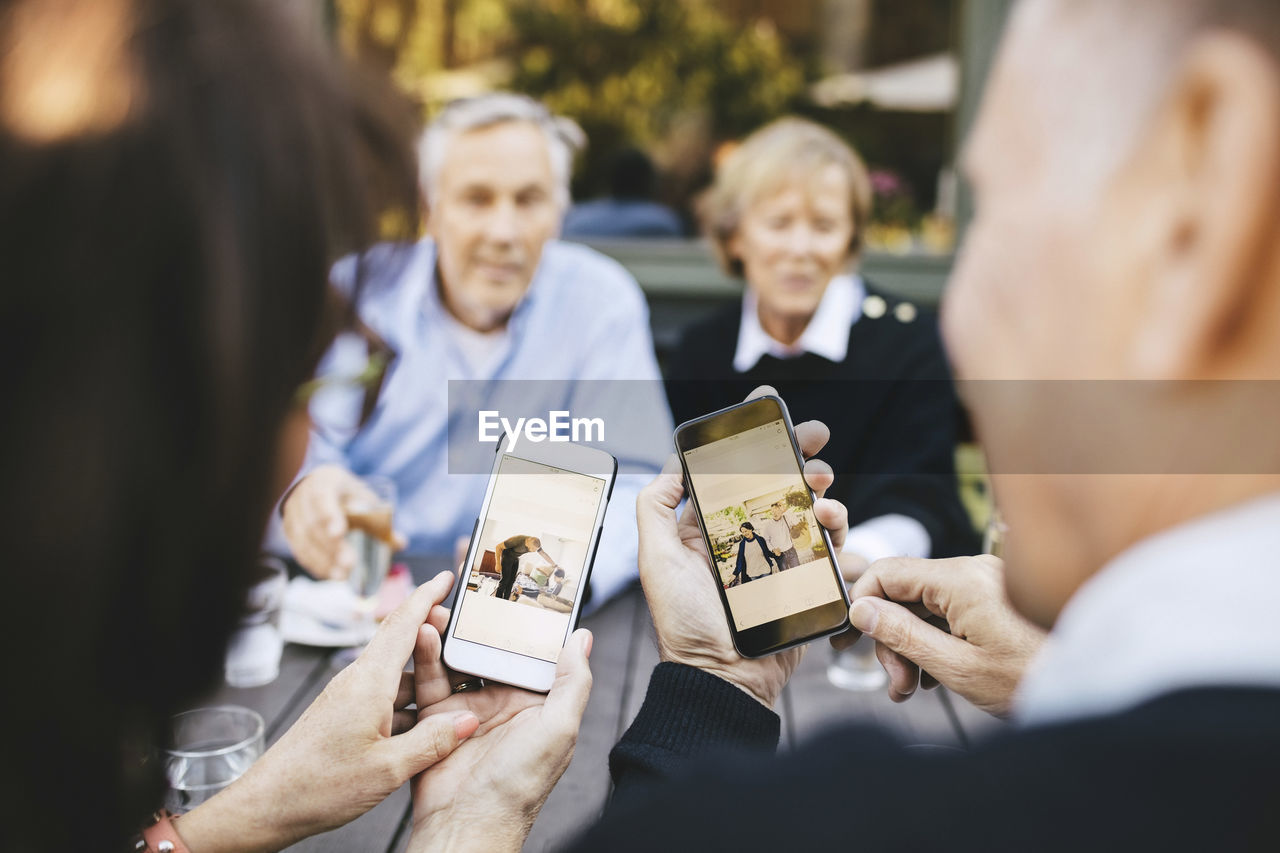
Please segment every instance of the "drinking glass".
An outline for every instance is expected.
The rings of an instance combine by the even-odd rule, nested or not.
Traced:
[[[348,581],[357,597],[357,610],[370,638],[374,629],[374,614],[380,589],[390,570],[392,553],[393,516],[397,495],[395,483],[387,477],[367,476],[361,478],[371,496],[348,498],[344,506],[349,528],[346,540],[355,552],[355,560]]]
[[[283,647],[283,640],[280,629],[280,616],[288,581],[287,567],[280,559],[264,556],[259,560],[255,582],[246,596],[246,607],[238,629],[232,637],[226,654],[224,672],[227,685],[242,688],[261,686],[271,682],[278,676]]]
[[[867,692],[879,690],[887,684],[888,677],[875,655],[875,641],[868,637],[862,637],[852,646],[840,651],[833,650],[832,657],[827,669],[827,677],[831,684],[842,689],[859,692]]]
[[[176,814],[194,809],[239,778],[262,753],[264,748],[264,720],[258,713],[240,706],[227,705],[190,710],[171,717],[169,748],[165,750],[166,773],[170,786],[165,798],[166,808]]]

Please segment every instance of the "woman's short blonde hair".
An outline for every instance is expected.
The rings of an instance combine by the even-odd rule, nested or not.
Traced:
[[[777,120],[754,132],[732,151],[717,170],[715,181],[699,200],[697,211],[703,233],[709,238],[725,271],[735,277],[744,278],[743,263],[729,252],[728,245],[738,228],[744,211],[754,202],[798,180],[811,180],[831,164],[845,171],[850,189],[850,206],[853,231],[849,251],[851,258],[859,251],[871,211],[872,189],[866,166],[854,150],[829,129],[804,119],[790,117]]]

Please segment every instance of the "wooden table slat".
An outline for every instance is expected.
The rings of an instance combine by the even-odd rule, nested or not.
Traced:
[[[593,685],[572,761],[539,815],[524,848],[527,852],[560,848],[599,816],[609,795],[611,784],[607,764],[608,752],[616,742],[620,703],[633,665],[635,613],[644,601],[637,592],[618,597],[581,622],[594,636],[591,658]]]
[[[309,702],[327,682],[328,651],[292,645],[286,645],[282,656],[279,676],[269,684],[252,688],[234,688],[224,684],[219,685],[208,697],[197,704],[201,706],[231,704],[251,708],[263,716],[265,724],[265,736],[268,744],[273,743],[284,731],[283,720],[298,702]]]

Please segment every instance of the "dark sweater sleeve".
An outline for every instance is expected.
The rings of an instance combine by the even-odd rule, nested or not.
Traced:
[[[861,853],[944,851],[948,853],[1122,851],[1275,850],[1280,828],[1280,777],[1273,771],[1280,758],[1275,722],[1280,713],[1280,691],[1212,689],[1175,693],[1124,713],[1057,724],[992,732],[967,750],[906,748],[886,731],[855,725],[834,729],[784,755],[720,754],[701,761],[630,801],[613,807],[570,848],[573,852],[672,853],[679,851],[855,851]]]
[[[913,328],[909,343],[900,350],[901,374],[893,383],[861,440],[853,471],[829,495],[847,503],[851,527],[866,519],[897,512],[920,521],[930,535],[933,558],[972,553],[978,543],[958,494],[954,463],[957,434],[958,406],[941,345],[932,322],[922,322]]]
[[[660,663],[652,674],[644,702],[635,720],[611,753],[609,761],[615,787],[614,802],[624,802],[650,785],[678,772],[697,758],[714,752],[747,750],[755,752],[776,750],[780,733],[780,720],[777,714],[729,682],[694,667],[671,663]]]

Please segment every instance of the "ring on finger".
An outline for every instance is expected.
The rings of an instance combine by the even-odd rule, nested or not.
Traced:
[[[483,678],[474,678],[465,680],[453,686],[450,693],[454,694],[477,690],[485,687],[485,682]]]

